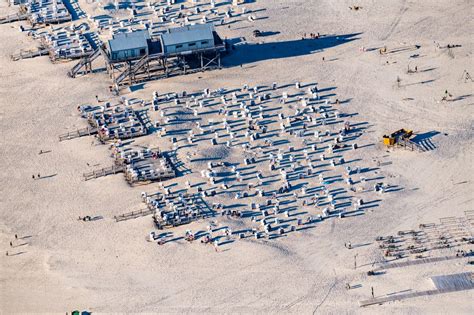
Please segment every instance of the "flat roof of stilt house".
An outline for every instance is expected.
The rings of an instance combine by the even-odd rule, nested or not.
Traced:
[[[113,39],[108,41],[108,48],[113,60],[120,59],[124,59],[136,57],[138,58],[142,55],[148,53],[148,44],[147,42],[150,38],[149,32],[146,30],[142,30],[138,31],[125,33],[119,33],[113,36]]]
[[[198,48],[213,48],[215,44],[214,28],[213,24],[207,23],[209,24],[201,24],[189,25],[181,27],[168,29],[166,32],[160,35],[162,46],[165,53],[170,51],[170,49],[175,50],[185,50],[187,45],[188,50],[194,50]],[[198,43],[198,45],[194,45],[194,43]],[[203,46],[201,47],[201,42]]]
[[[213,24],[207,23],[209,24],[201,24],[189,25],[181,27],[168,29],[165,33],[161,34],[161,39],[165,46],[170,45],[175,45],[204,40],[215,40],[213,35],[214,29]]]
[[[105,52],[108,62],[115,63],[136,60],[140,59],[146,55],[153,59],[166,57],[199,53],[213,53],[225,51],[225,44],[214,29],[214,24],[196,24],[182,27],[172,28],[163,33],[157,38],[152,38],[147,30],[116,34],[112,39],[108,41]]]

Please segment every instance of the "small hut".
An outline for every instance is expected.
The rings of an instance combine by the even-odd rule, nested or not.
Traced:
[[[196,50],[211,49],[215,47],[214,32],[214,28],[212,24],[197,24],[195,25],[189,25],[182,27],[168,29],[166,33],[161,34],[162,51],[166,54],[171,54],[187,52],[192,52]]]
[[[112,39],[108,41],[108,47],[110,54],[110,59],[113,61],[120,61],[135,60],[140,58],[148,54],[148,43],[147,41],[151,38],[147,30],[140,30],[140,31],[125,33],[120,33],[116,35]]]

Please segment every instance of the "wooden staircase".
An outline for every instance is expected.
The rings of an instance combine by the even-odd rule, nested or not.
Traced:
[[[92,71],[92,63],[97,57],[101,55],[101,49],[97,48],[93,53],[85,57],[84,57],[67,73],[69,77],[73,78],[77,77],[76,76],[82,68],[85,68],[86,72]]]
[[[145,55],[135,63],[123,71],[115,80],[116,87],[117,86],[119,86],[126,78],[130,78],[130,84],[134,79],[137,73],[141,70],[147,65],[149,61],[148,59],[148,55]]]

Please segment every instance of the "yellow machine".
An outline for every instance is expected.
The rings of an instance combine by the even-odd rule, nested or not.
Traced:
[[[413,134],[413,132],[414,131],[410,130],[401,129],[389,135],[384,135],[383,138],[383,144],[387,146],[392,146],[396,144],[406,143]]]

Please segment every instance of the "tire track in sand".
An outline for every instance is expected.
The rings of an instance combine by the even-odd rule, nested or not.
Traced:
[[[388,31],[385,35],[381,37],[381,40],[385,41],[386,40],[390,37],[396,28],[399,24],[404,14],[408,9],[406,5],[406,0],[404,0],[401,8],[399,12],[391,24]]]

